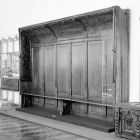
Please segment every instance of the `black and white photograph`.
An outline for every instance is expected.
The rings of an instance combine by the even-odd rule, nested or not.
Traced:
[[[122,0],[30,0],[0,0],[0,140],[140,140],[140,43],[139,39],[140,27],[140,9],[138,0],[130,0],[126,1]]]

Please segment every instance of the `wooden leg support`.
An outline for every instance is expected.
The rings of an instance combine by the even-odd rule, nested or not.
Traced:
[[[70,101],[62,100],[61,103],[60,111],[60,115],[64,115],[72,113],[71,112],[71,102]]]

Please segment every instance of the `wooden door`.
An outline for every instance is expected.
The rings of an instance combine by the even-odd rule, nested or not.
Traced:
[[[33,63],[32,69],[33,67],[33,81],[34,93],[41,94],[45,93],[44,92],[44,65],[43,52],[42,47],[36,47],[32,48],[32,63],[33,61],[32,65]]]
[[[71,97],[71,71],[70,73],[71,69],[71,65],[70,52],[71,54],[70,49],[70,44],[68,43],[64,44],[61,44],[57,45],[57,74],[58,90],[58,96],[61,97]]]
[[[56,67],[56,49],[55,45],[48,45],[44,47],[44,54],[45,64],[44,62],[45,68],[45,95],[54,96],[58,96],[55,94],[57,94],[55,85],[56,75],[55,77],[56,69],[55,71]]]
[[[87,99],[87,43],[83,41],[83,42],[72,43],[72,98],[83,99]]]

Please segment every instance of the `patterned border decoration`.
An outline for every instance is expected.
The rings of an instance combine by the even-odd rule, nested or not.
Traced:
[[[130,133],[130,132],[134,134],[137,140],[138,139],[139,140],[140,136],[140,124],[139,119],[140,113],[134,110],[130,110],[126,109],[128,110],[123,110],[122,114],[122,118],[121,118],[123,122],[124,127],[123,125],[123,131],[126,131]],[[128,118],[129,120],[129,117],[127,118],[127,116],[129,116],[132,118],[132,125],[128,127],[130,127],[129,130],[127,129],[126,128],[127,123],[126,122]]]
[[[119,123],[120,119],[119,114],[119,108],[115,108],[115,134],[119,134]]]
[[[20,64],[21,62],[20,67],[21,65],[20,70],[20,77],[21,81],[32,81],[32,76],[31,61],[30,46],[30,38],[28,34],[26,33],[28,32],[22,31],[21,34],[21,59]]]
[[[136,128],[135,132],[136,138],[137,139],[139,140],[140,136],[140,122],[138,120],[135,125],[135,130]]]

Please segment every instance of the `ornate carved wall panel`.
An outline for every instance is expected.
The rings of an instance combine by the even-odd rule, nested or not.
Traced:
[[[20,39],[21,45],[21,54],[20,56],[21,58],[20,63],[21,63],[20,67],[21,65],[20,70],[20,77],[21,81],[31,81],[32,79],[32,72],[31,63],[32,65],[31,60],[31,50],[30,35],[29,36],[28,32],[24,31],[22,32],[21,33]]]
[[[115,132],[116,136],[124,137],[126,138],[133,139],[131,140],[137,139],[139,140],[140,138],[140,104],[138,103],[124,103],[116,105],[115,110]]]

